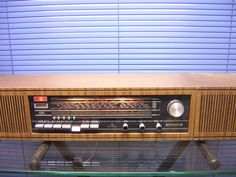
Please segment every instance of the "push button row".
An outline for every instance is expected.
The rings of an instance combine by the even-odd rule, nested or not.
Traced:
[[[85,124],[82,123],[81,125],[72,125],[71,131],[74,132],[79,132],[84,129],[90,130],[94,129],[92,130],[97,129],[99,128],[99,124],[98,123],[88,124],[87,123]]]
[[[70,129],[72,125],[70,124],[35,124],[35,128],[43,128],[47,129],[51,128],[60,129],[60,128],[65,129]]]
[[[71,129],[72,132],[79,132],[84,129],[98,129],[99,127],[99,123],[93,123],[89,124],[87,123],[83,123],[79,125],[75,124],[76,125],[68,124],[52,124],[48,123],[46,124],[42,124],[38,123],[40,124],[35,124],[35,128],[50,129]]]

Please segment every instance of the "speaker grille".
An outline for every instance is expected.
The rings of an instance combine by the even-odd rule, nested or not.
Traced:
[[[236,92],[230,91],[223,92],[223,91],[216,92],[212,94],[204,93],[201,96],[200,118],[199,123],[199,132],[236,132]]]
[[[27,128],[26,118],[25,107],[24,96],[12,96],[14,95],[7,96],[3,95],[1,96],[0,97],[0,132],[5,133],[23,133],[28,131]]]

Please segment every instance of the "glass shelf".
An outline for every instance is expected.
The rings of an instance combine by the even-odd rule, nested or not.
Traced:
[[[112,177],[119,176],[148,176],[146,177],[153,176],[159,176],[163,177],[168,176],[210,176],[214,175],[235,176],[236,172],[236,170],[226,170],[224,171],[193,171],[177,172],[173,171],[167,172],[82,172],[54,171],[0,171],[1,174],[7,174],[34,175],[34,176],[37,175],[46,176],[44,175],[51,176],[81,176],[85,177],[94,176],[98,177],[105,176],[114,176]]]
[[[9,176],[67,176],[128,176],[209,176],[236,176],[236,141],[207,141],[206,143],[212,154],[208,157],[204,156],[204,152],[198,144],[194,142],[159,141],[153,142],[48,142],[26,141],[0,141],[0,177],[8,175]],[[215,157],[219,163],[215,163]]]

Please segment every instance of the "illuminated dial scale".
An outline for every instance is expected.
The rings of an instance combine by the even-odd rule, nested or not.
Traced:
[[[186,132],[188,125],[188,115],[190,96],[181,96],[180,98],[172,96],[164,96],[156,97],[152,96],[142,97],[129,97],[125,98],[109,97],[97,97],[93,98],[85,97],[73,97],[35,96],[30,98],[32,122],[33,131],[38,132],[68,132],[72,133],[87,132],[85,133],[94,132],[155,132],[159,133],[164,132],[176,132],[174,131]]]

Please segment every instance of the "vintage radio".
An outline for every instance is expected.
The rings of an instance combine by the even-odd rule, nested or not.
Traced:
[[[0,139],[58,140],[103,141],[125,140],[129,141],[138,140],[148,140],[171,139],[185,140],[202,139],[236,139],[236,75],[232,74],[186,74],[128,75],[124,74],[110,75],[21,75],[9,76],[5,75],[0,77]]]

